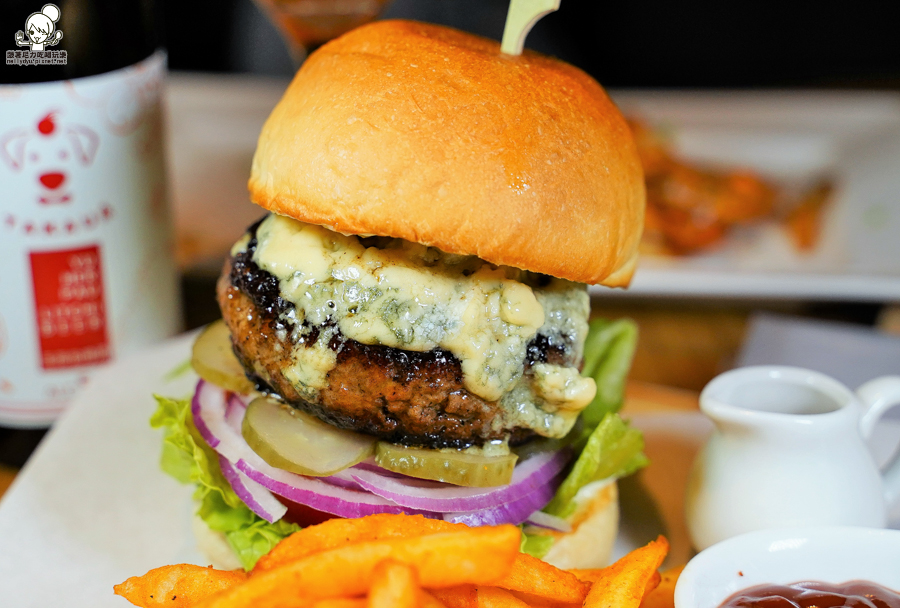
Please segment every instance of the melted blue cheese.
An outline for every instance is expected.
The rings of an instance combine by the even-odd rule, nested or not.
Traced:
[[[500,401],[508,416],[505,422],[533,428],[543,435],[554,436],[567,432],[578,412],[592,399],[595,389],[592,379],[581,378],[575,369],[546,364],[534,365],[532,378],[522,378],[527,344],[539,331],[553,340],[567,335],[579,350],[586,336],[589,301],[584,286],[553,279],[547,287],[532,287],[520,281],[526,273],[509,267],[497,267],[472,256],[453,255],[398,239],[378,239],[378,246],[367,247],[359,237],[346,235],[272,214],[258,228],[254,262],[279,280],[282,297],[296,305],[290,320],[320,326],[330,319],[344,336],[364,344],[381,345],[423,352],[439,347],[449,351],[460,361],[464,384],[469,391],[489,401]],[[294,364],[285,375],[312,393],[324,386],[326,374],[336,365],[336,356],[321,335],[314,347],[298,346],[293,354]],[[245,248],[247,243],[239,241],[235,248]]]

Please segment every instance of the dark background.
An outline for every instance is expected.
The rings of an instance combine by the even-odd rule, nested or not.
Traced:
[[[591,0],[563,0],[560,11],[541,19],[526,42],[528,47],[568,60],[589,72],[607,87],[713,87],[900,88],[900,4],[893,2],[711,2],[650,0],[605,1]],[[225,72],[251,72],[289,76],[294,68],[276,31],[249,0],[164,0],[164,18],[171,69]],[[384,15],[445,24],[500,39],[508,0],[394,0]]]

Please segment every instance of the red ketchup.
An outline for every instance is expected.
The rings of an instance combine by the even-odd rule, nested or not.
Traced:
[[[719,608],[837,608],[841,607],[856,608],[900,608],[900,596],[897,592],[872,582],[858,580],[837,584],[818,582],[800,582],[789,585],[761,585],[741,590],[724,601]]]

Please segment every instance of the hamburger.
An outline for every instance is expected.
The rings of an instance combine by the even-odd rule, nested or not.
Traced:
[[[203,546],[219,564],[249,567],[275,543],[298,527],[330,518],[385,512],[417,513],[472,525],[510,523],[523,525],[523,549],[563,567],[596,567],[608,560],[618,521],[615,480],[643,465],[642,438],[615,415],[634,343],[634,327],[626,322],[589,321],[588,284],[625,287],[634,271],[644,212],[644,189],[640,162],[627,124],[598,83],[575,67],[538,54],[503,55],[495,42],[439,26],[403,21],[381,21],[356,29],[322,47],[308,58],[262,128],[249,182],[251,200],[269,212],[234,243],[216,288],[223,321],[205,330],[195,345],[192,365],[202,378],[192,400],[161,399],[152,424],[167,429],[162,467],[180,480],[198,483],[198,527]]]

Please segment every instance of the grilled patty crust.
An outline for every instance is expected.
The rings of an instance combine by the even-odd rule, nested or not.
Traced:
[[[287,402],[333,425],[380,437],[391,442],[437,448],[482,445],[486,440],[501,439],[509,435],[515,444],[534,434],[529,428],[499,429],[492,423],[502,413],[497,402],[488,402],[464,389],[460,364],[450,353],[439,349],[422,353],[375,345],[365,345],[338,335],[331,338],[329,346],[337,353],[337,364],[327,375],[325,388],[320,391],[317,403],[306,400],[284,374],[284,368],[292,364],[290,332],[278,331],[284,323],[253,300],[250,295],[233,285],[230,279],[232,266],[230,261],[218,284],[218,298],[224,319],[231,332],[235,352],[248,374],[263,391],[275,393]],[[319,337],[313,327],[305,336],[306,345],[312,345]]]
[[[224,320],[231,332],[234,350],[249,376],[261,390],[275,394],[292,405],[336,426],[369,434],[397,443],[435,448],[479,446],[486,441],[508,437],[514,445],[534,435],[534,430],[520,427],[504,428],[501,407],[472,393],[465,388],[460,363],[452,354],[439,348],[426,352],[409,351],[381,345],[368,345],[346,338],[333,326],[325,333],[320,326],[295,328],[287,313],[295,306],[281,297],[277,278],[258,267],[252,258],[255,247],[255,226],[250,229],[251,240],[248,247],[227,260],[217,287],[217,296]],[[309,348],[324,338],[329,340],[328,347],[336,353],[337,363],[326,376],[326,384],[312,400],[285,376],[285,371],[292,363],[293,348]],[[538,334],[528,346],[525,368],[539,362],[566,364],[564,349]]]

